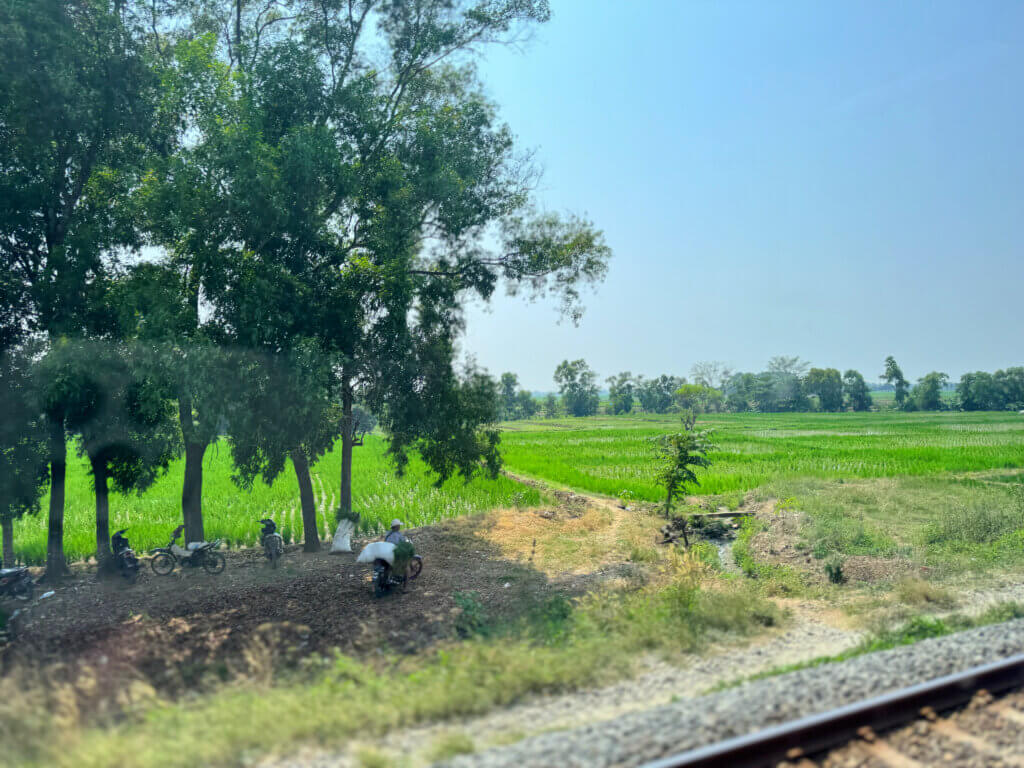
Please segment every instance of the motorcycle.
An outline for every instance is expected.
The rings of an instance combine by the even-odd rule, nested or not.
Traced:
[[[149,552],[154,556],[151,562],[151,569],[158,575],[168,575],[173,572],[176,565],[195,567],[201,567],[209,573],[216,574],[222,572],[226,566],[226,560],[223,554],[217,551],[222,542],[221,538],[211,542],[190,542],[183,548],[176,543],[185,526],[181,525],[172,532],[170,542],[166,547],[153,549]]]
[[[263,525],[261,532],[261,542],[264,548],[265,555],[270,562],[273,568],[277,568],[278,560],[284,553],[284,542],[282,536],[276,532],[276,523],[270,518],[257,521]]]
[[[135,552],[130,546],[129,540],[123,535],[127,529],[121,529],[113,534],[111,538],[111,549],[116,566],[123,578],[131,584],[135,583],[138,577],[140,569],[140,562]]]
[[[380,558],[373,560],[373,582],[375,596],[379,598],[389,594],[395,587],[400,587],[404,590],[408,583],[416,579],[422,571],[423,565],[422,556],[415,554],[409,561],[404,573],[398,574],[388,561]]]
[[[27,567],[17,567],[13,568],[0,568],[0,598],[7,596],[26,601],[32,598],[35,585]]]

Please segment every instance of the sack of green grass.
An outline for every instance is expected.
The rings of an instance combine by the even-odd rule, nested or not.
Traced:
[[[401,542],[395,546],[394,555],[393,570],[398,574],[404,574],[416,553],[412,542],[407,540]]]

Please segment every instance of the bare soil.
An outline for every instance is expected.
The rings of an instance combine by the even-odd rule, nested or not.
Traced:
[[[88,566],[76,566],[72,577],[49,597],[35,600],[17,619],[15,640],[0,653],[0,669],[44,669],[49,677],[73,682],[83,673],[99,670],[109,688],[141,680],[165,696],[174,696],[205,682],[214,683],[245,673],[254,649],[274,655],[275,666],[299,663],[303,657],[336,649],[354,655],[411,653],[453,636],[458,612],[452,595],[459,591],[475,591],[493,619],[512,618],[552,593],[572,594],[586,587],[588,578],[550,578],[527,563],[502,558],[494,545],[478,534],[487,517],[458,519],[409,532],[424,560],[423,574],[406,589],[380,599],[374,598],[368,565],[355,563],[355,554],[302,553],[300,547],[289,547],[278,569],[271,569],[258,548],[225,552],[228,568],[215,576],[201,570],[179,569],[169,576],[156,576],[147,566],[135,586],[116,578],[101,578]]]

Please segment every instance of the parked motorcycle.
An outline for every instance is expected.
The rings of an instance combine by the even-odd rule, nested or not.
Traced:
[[[226,559],[222,553],[216,551],[222,543],[221,538],[211,542],[190,542],[183,548],[176,543],[185,526],[181,525],[172,532],[169,544],[165,547],[151,550],[150,554],[154,555],[151,564],[152,570],[158,575],[168,575],[173,572],[176,565],[192,567],[201,567],[209,573],[214,574],[222,572],[226,566]]]
[[[111,549],[115,564],[122,577],[131,584],[135,583],[138,577],[140,569],[140,562],[135,552],[131,547],[128,539],[124,535],[127,529],[121,529],[113,534],[111,538]]]
[[[32,597],[35,585],[27,567],[16,567],[14,568],[0,568],[0,597],[13,597],[20,600],[28,600]]]
[[[270,518],[257,521],[263,525],[261,532],[261,542],[264,548],[265,555],[270,562],[272,567],[276,568],[280,557],[284,554],[284,542],[282,536],[276,532],[276,523]]]

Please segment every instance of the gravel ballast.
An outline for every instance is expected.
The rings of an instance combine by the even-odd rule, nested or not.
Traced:
[[[627,768],[774,725],[855,702],[893,690],[960,671],[1024,651],[1024,619],[984,627],[830,664],[751,682],[726,690],[566,731],[529,738],[514,745],[458,757],[437,765],[449,768],[496,768],[549,765]]]

